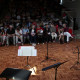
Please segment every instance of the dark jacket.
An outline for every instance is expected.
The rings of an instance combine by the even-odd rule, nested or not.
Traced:
[[[45,35],[43,36],[47,36],[50,31],[50,28],[44,28],[43,34]]]
[[[34,29],[34,33],[36,34],[36,29]],[[30,36],[31,34],[32,28],[31,30],[30,28]]]

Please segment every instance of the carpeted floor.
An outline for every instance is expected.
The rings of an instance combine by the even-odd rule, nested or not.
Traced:
[[[45,44],[42,44],[36,45],[37,52],[37,56],[35,57],[29,57],[29,63],[31,67],[35,67],[34,66],[37,68],[36,75],[31,75],[29,79],[30,80],[55,80],[55,69],[53,68],[46,71],[42,71],[42,68],[55,64],[58,62],[63,62],[69,60],[69,61],[64,64],[61,65],[58,69],[57,76],[57,80],[80,80],[80,69],[79,71],[80,65],[76,65],[71,69],[70,69],[74,64],[77,60],[77,53],[73,53],[76,52],[77,52],[77,48],[74,47],[79,46],[80,46],[80,40],[76,40],[78,41],[72,41],[68,44],[64,43],[66,44],[52,43],[48,43],[48,54],[51,59],[55,59],[53,60],[49,60],[42,63],[40,62],[45,59],[47,52],[47,46],[46,42]],[[9,67],[12,68],[16,68],[27,69],[25,70],[30,69],[24,66],[27,64],[27,57],[23,57],[17,56],[18,54],[18,47],[14,46],[3,46],[5,47],[0,47],[0,74],[5,68]],[[29,46],[27,43],[25,46]],[[57,61],[54,61],[55,60]]]

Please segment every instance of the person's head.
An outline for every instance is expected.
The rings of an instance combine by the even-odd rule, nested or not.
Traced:
[[[32,25],[32,29],[35,29],[35,25]]]
[[[11,29],[14,27],[11,25],[8,27]]]
[[[46,24],[46,28],[48,28],[48,24]]]
[[[66,28],[66,23],[65,24],[64,22],[63,27]]]

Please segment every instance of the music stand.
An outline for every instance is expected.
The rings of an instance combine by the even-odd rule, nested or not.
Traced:
[[[18,56],[27,56],[27,65],[24,67],[28,66],[26,67],[30,67],[29,63],[28,62],[29,56],[37,56],[37,51],[34,46],[20,46],[18,50]]]
[[[56,80],[57,76],[57,70],[59,66],[69,61],[64,61],[66,62],[61,62],[63,63],[59,62],[55,64],[42,69],[42,71],[45,71],[49,69],[54,68],[55,70],[55,80]]]
[[[46,59],[42,61],[41,62],[41,63],[46,61],[46,60],[50,60],[48,59],[55,61],[57,60],[51,59],[50,58],[48,55],[48,33],[47,36],[47,54]]]
[[[31,72],[32,71],[22,69],[12,68],[7,68],[0,74],[0,78],[6,78],[6,80],[12,79],[17,80],[28,80],[30,76]]]
[[[77,48],[78,52],[74,52],[74,53],[78,53],[77,60],[75,63],[70,69],[73,68],[77,63],[77,65],[80,64],[79,61],[79,55],[80,53],[78,45],[76,48]],[[80,69],[79,68],[79,70],[80,70]]]

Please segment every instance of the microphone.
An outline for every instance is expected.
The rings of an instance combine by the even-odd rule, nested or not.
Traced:
[[[61,63],[60,62],[55,64],[42,69],[42,71],[45,71],[49,69],[54,68],[60,65]]]
[[[65,63],[69,61],[66,61],[61,63],[59,62],[53,65],[43,68],[42,71],[45,71],[52,68],[58,68],[60,65]]]

